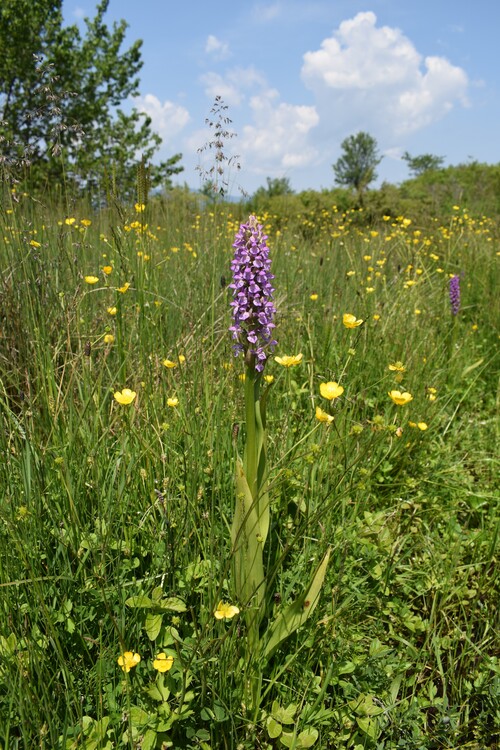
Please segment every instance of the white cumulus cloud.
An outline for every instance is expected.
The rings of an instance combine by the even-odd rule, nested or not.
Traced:
[[[211,55],[218,60],[223,60],[227,58],[230,54],[229,44],[223,42],[213,35],[208,35],[205,46],[205,52]]]
[[[314,146],[309,142],[310,132],[320,121],[314,106],[294,105],[278,101],[279,97],[277,90],[270,89],[251,98],[250,102],[253,124],[244,126],[239,143],[246,169],[261,174],[272,174],[312,164],[317,158],[318,154]]]
[[[183,130],[190,120],[190,116],[188,110],[182,106],[169,101],[161,102],[154,94],[146,94],[145,96],[141,96],[134,99],[134,104],[138,111],[146,113],[152,119],[152,128],[161,136],[164,141],[168,141],[179,134]]]
[[[216,96],[220,96],[226,105],[235,106],[239,106],[244,99],[245,91],[257,86],[263,86],[265,82],[264,78],[253,66],[246,68],[241,68],[237,67],[227,70],[224,75],[211,71],[202,75],[200,80],[204,86],[205,94],[211,99],[215,99]]]
[[[322,42],[319,49],[305,53],[303,59],[302,78],[306,86],[315,92],[322,120],[330,119],[338,133],[356,129],[370,130],[390,136],[396,136],[418,130],[441,118],[458,103],[467,105],[468,78],[464,70],[451,64],[446,58],[437,56],[423,57],[401,30],[387,26],[378,26],[375,14],[371,11],[359,13],[353,18],[342,22],[332,35]]]

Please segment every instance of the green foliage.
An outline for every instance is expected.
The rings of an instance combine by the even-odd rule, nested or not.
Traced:
[[[498,634],[495,628],[500,590],[498,559],[498,222],[458,201],[440,206],[441,220],[425,214],[416,198],[398,191],[369,191],[364,209],[355,211],[345,190],[289,196],[289,211],[264,215],[277,291],[279,355],[303,353],[302,363],[290,369],[268,362],[267,458],[270,525],[264,562],[270,572],[265,596],[277,634],[262,675],[262,711],[255,720],[244,703],[246,612],[225,621],[213,617],[220,601],[231,601],[233,556],[228,537],[234,511],[234,458],[246,438],[238,426],[243,410],[242,368],[232,355],[226,279],[241,206],[221,203],[216,211],[201,211],[196,196],[180,188],[136,211],[112,207],[96,213],[84,204],[48,209],[19,191],[2,203],[0,242],[0,451],[0,747],[5,748],[141,748],[306,747],[346,750],[430,750],[459,748],[494,750],[500,742]],[[323,549],[332,549],[317,606],[305,622],[297,605],[314,599],[307,592]],[[494,186],[497,167],[471,166],[443,172],[446,201],[452,178],[469,190],[478,173]],[[456,317],[449,312],[448,277],[461,273],[462,308]],[[321,382],[340,381],[346,391],[331,404],[319,395]],[[142,658],[128,673],[121,670],[117,658],[129,651]],[[112,395],[127,386],[137,393],[131,405],[119,405]],[[393,389],[408,390],[414,399],[399,407],[387,395]],[[153,665],[160,653],[172,658],[171,668],[162,673]],[[315,419],[316,405],[335,417],[330,425]],[[342,323],[344,312],[364,322],[351,330]],[[281,637],[280,611],[291,618]],[[402,200],[420,213],[401,212]],[[422,191],[432,175],[419,177]],[[387,368],[401,360],[405,371]]]
[[[361,204],[363,193],[368,185],[377,178],[376,168],[382,159],[379,155],[376,139],[365,132],[361,131],[356,134],[348,137],[341,143],[342,155],[333,166],[336,183],[343,186],[354,189]]]
[[[293,191],[291,187],[289,179],[285,177],[281,178],[274,178],[266,177],[267,187],[262,186],[254,193],[251,199],[251,203],[258,211],[269,206],[273,200],[292,195]]]
[[[64,26],[62,14],[62,0],[44,0],[35,4],[21,0],[5,0],[0,11],[0,45],[2,49],[0,68],[0,119],[3,123],[4,138],[1,145],[4,164],[23,167],[30,190],[44,191],[57,185],[73,184],[91,193],[103,188],[105,176],[123,196],[133,196],[135,173],[135,154],[141,150],[145,163],[149,162],[161,143],[160,137],[152,132],[150,118],[134,109],[127,115],[120,107],[122,102],[138,93],[138,76],[141,66],[141,41],[136,41],[127,51],[121,51],[127,28],[125,20],[109,29],[104,20],[109,0],[100,0],[93,19],[85,19],[86,30],[83,36],[76,25]],[[151,169],[152,186],[168,185],[171,175],[181,171],[179,154]]]
[[[424,154],[412,157],[408,152],[405,152],[401,158],[407,163],[412,176],[417,177],[427,171],[441,169],[444,162],[444,157],[442,157],[430,154]]]

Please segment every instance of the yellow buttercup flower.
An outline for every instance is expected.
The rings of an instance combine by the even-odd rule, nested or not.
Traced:
[[[240,611],[238,607],[229,603],[226,603],[222,601],[219,601],[217,608],[214,613],[215,619],[230,619],[237,615]]]
[[[92,285],[97,283],[99,280],[99,278],[95,276],[91,275],[89,275],[84,277],[84,281],[88,284]]]
[[[302,360],[304,354],[300,353],[296,355],[284,355],[281,357],[276,356],[275,361],[279,364],[286,367],[290,367],[299,364]]]
[[[34,248],[39,248],[41,247],[41,243],[33,239],[31,239],[29,244]]]
[[[141,661],[141,656],[137,653],[128,651],[119,656],[117,661],[122,670],[127,673]]]
[[[167,656],[164,652],[160,652],[157,656],[153,663],[154,668],[161,673],[164,673],[170,670],[173,664],[174,660],[173,656]]]
[[[146,207],[144,203],[135,203],[134,207],[136,212],[139,213],[144,212],[144,211]]]
[[[130,282],[126,282],[125,284],[117,289],[117,291],[121,293],[125,293],[128,289],[130,286]]]
[[[341,396],[344,392],[344,388],[337,383],[329,381],[330,382],[322,383],[320,385],[320,394],[325,398],[331,401]]]
[[[186,357],[182,354],[181,353],[178,357],[178,360],[180,364],[182,364],[186,361]]]
[[[102,271],[107,275],[111,274],[113,267],[110,265],[105,265],[107,266],[103,266]]]
[[[106,344],[110,344],[114,343],[115,338],[113,334],[106,334],[104,337],[104,341]]]
[[[310,300],[315,301],[318,299],[318,294],[314,293],[310,295]]]
[[[76,220],[75,218],[71,217],[65,219],[65,224],[70,226],[74,224]]]
[[[333,422],[334,418],[333,416],[329,414],[324,411],[318,406],[317,405],[315,412],[316,419],[321,422],[328,423],[329,423]]]
[[[274,383],[274,376],[272,375],[264,375],[264,381],[269,384],[271,384],[273,381]]]
[[[136,397],[136,392],[133,391],[125,387],[121,392],[115,392],[114,395],[115,400],[120,404],[124,405],[128,405],[132,403]]]
[[[428,425],[424,422],[419,422],[418,421],[417,426],[421,431],[424,431],[428,429]]]
[[[92,222],[91,220],[87,219],[82,219],[80,223],[85,227],[87,227],[91,226]]]
[[[107,310],[108,314],[114,316],[117,314],[117,310],[116,306],[111,306],[113,307],[108,307]]]
[[[393,363],[388,365],[388,369],[392,371],[401,372],[405,372],[405,367],[404,365],[401,361],[397,361]]]
[[[177,367],[177,363],[174,362],[168,359],[164,359],[162,363],[166,368],[171,369]]]
[[[167,405],[172,408],[176,407],[179,403],[179,399],[176,397],[169,397],[167,400]]]
[[[388,394],[394,403],[398,405],[404,405],[410,402],[414,397],[408,392],[401,392],[397,390],[391,390]]]
[[[355,315],[348,313],[343,313],[343,325],[347,328],[351,329],[359,326],[363,323],[363,319],[356,319]]]

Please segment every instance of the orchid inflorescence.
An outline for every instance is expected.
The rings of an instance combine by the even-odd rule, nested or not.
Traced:
[[[246,358],[254,359],[256,372],[263,371],[269,352],[277,345],[272,336],[272,330],[275,326],[273,318],[276,311],[272,298],[274,290],[270,282],[274,277],[270,272],[269,248],[266,243],[267,237],[263,232],[263,228],[254,216],[250,216],[247,223],[240,226],[233,245],[235,250],[231,268],[234,278],[229,286],[233,291],[233,300],[230,304],[233,309],[233,325],[229,328],[236,343],[234,347],[235,354],[244,353]]]

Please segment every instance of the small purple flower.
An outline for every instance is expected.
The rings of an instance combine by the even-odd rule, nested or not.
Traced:
[[[457,275],[455,275],[450,278],[449,285],[449,294],[451,309],[453,315],[457,315],[459,311],[460,307],[460,277]]]
[[[273,289],[271,281],[274,277],[270,272],[269,248],[266,243],[267,237],[263,232],[263,227],[257,221],[256,216],[250,216],[246,224],[241,224],[233,245],[235,250],[231,268],[233,275],[232,283],[228,285],[233,291],[233,299],[230,304],[233,309],[233,325],[229,328],[235,341],[234,350],[236,355],[241,352],[254,358],[256,371],[262,372],[268,355],[267,351],[275,346],[277,342],[272,337],[272,330],[275,326],[273,319],[276,310],[272,301]]]

